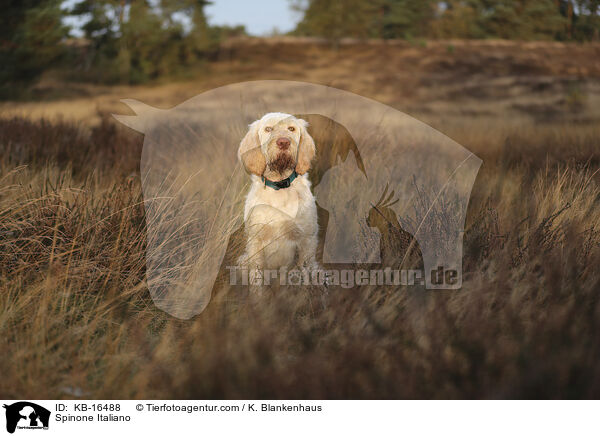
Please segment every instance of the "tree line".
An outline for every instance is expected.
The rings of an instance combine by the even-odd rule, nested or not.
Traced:
[[[440,39],[460,38],[465,39],[497,38],[523,40],[598,41],[600,31],[600,0],[451,0],[447,1],[427,0],[292,0],[293,7],[304,14],[294,34],[320,36],[336,42],[345,37],[363,38]]]
[[[209,26],[204,9],[211,2],[207,0],[79,0],[67,8],[62,0],[4,0],[0,23],[0,97],[9,97],[34,80],[47,68],[61,66],[77,80],[88,80],[106,83],[141,83],[160,77],[182,74],[193,66],[208,61],[218,53],[220,41],[229,36],[246,34],[243,26],[233,27]],[[336,43],[344,37],[365,38],[403,39],[430,38],[497,38],[529,40],[593,41],[599,39],[600,24],[599,20],[600,0],[287,0],[303,17],[292,34],[324,37]],[[82,38],[69,37],[69,19],[78,21]]]
[[[218,49],[219,41],[229,36],[245,34],[245,27],[209,26],[203,9],[211,2],[204,0],[81,0],[66,8],[62,0],[4,0],[5,6],[0,17],[0,97],[11,97],[24,85],[29,84],[47,68],[61,66],[67,75],[71,72],[72,78],[105,83],[142,83],[159,77],[180,74],[210,59]],[[68,34],[73,26],[82,34],[76,39]],[[69,26],[70,21],[78,24]]]

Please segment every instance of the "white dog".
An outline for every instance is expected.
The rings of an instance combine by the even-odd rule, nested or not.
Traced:
[[[239,262],[252,270],[276,269],[297,266],[313,269],[317,267],[315,256],[318,229],[316,205],[307,173],[315,154],[315,143],[306,130],[308,122],[285,113],[269,113],[250,125],[249,130],[240,143],[238,157],[251,177],[251,186],[246,199],[244,215],[246,238],[246,251]]]

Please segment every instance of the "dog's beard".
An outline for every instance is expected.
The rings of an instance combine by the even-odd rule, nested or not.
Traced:
[[[275,158],[269,162],[268,166],[270,170],[281,174],[285,171],[290,169],[294,169],[296,164],[290,153],[286,152],[279,152]]]

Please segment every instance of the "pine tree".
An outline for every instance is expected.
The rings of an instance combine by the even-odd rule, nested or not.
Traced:
[[[508,39],[532,40],[537,39],[554,39],[560,32],[564,25],[564,20],[554,0],[496,0],[487,2],[486,8],[482,12],[481,26],[486,30],[487,36]]]
[[[555,0],[453,0],[443,2],[444,7],[439,19],[434,26],[434,32],[437,37],[448,38],[456,37],[463,38],[494,38],[527,40],[538,39],[553,39],[557,37],[565,26],[565,21]]]
[[[432,23],[430,31],[428,35],[439,39],[460,38],[468,39],[473,38],[484,38],[487,36],[481,22],[481,17],[485,6],[480,1],[476,0],[465,1],[461,0],[451,0],[437,4],[437,19]]]
[[[84,0],[71,13],[76,14],[84,14],[92,17],[83,27],[87,38],[91,40],[94,48],[92,52],[95,78],[103,82],[141,83],[162,76],[175,74],[197,61],[216,47],[216,43],[211,38],[211,34],[204,13],[204,8],[209,2],[205,0]],[[173,17],[180,12],[191,18],[191,28],[187,29]]]
[[[60,59],[64,52],[61,41],[66,35],[67,31],[61,20],[60,0],[25,1],[9,0],[3,3],[0,19],[0,96],[8,97],[22,87],[32,82],[47,68],[51,66]]]
[[[600,0],[575,0],[568,3],[574,3],[573,8],[579,12],[573,16],[573,22],[571,34],[572,38],[579,40],[585,40],[600,41]]]
[[[381,3],[377,1],[373,2],[362,0],[309,0],[308,5],[303,11],[304,17],[298,25],[296,33],[306,35],[323,37],[329,40],[337,47],[340,40],[344,37],[365,38],[373,35],[373,24],[376,20],[377,15],[381,8]]]
[[[429,26],[435,18],[435,14],[438,2],[433,0],[423,0],[419,1],[409,0],[385,0],[381,2],[381,14],[379,36],[386,38],[411,38],[427,36],[430,30]]]

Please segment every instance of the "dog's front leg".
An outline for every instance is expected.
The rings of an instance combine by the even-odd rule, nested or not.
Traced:
[[[306,268],[311,274],[316,274],[322,270],[321,266],[320,266],[316,260],[316,252],[318,241],[316,235],[312,235],[302,239],[298,245],[298,249],[299,263],[302,268]]]
[[[256,238],[249,238],[247,246],[247,253],[245,257],[247,266],[249,270],[249,292],[251,296],[258,296],[262,294],[264,289],[265,254],[264,251],[264,247],[260,244]]]

